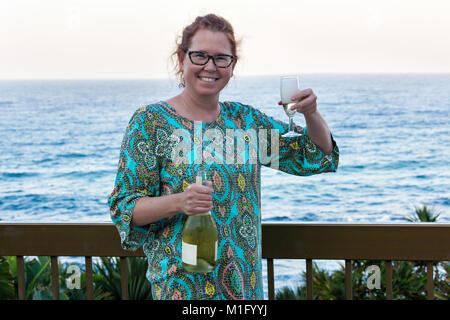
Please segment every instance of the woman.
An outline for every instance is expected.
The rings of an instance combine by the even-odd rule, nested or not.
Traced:
[[[303,136],[292,138],[281,137],[288,129],[288,124],[272,119],[253,107],[234,102],[219,102],[220,93],[232,76],[237,60],[237,46],[232,27],[224,18],[211,14],[197,19],[183,30],[183,35],[175,53],[183,90],[178,96],[138,109],[129,122],[122,145],[115,187],[109,198],[111,217],[119,232],[123,249],[134,250],[142,246],[149,263],[147,277],[152,285],[152,292],[155,299],[263,299],[261,251],[260,180],[260,165],[270,166],[276,161],[279,170],[296,175],[306,175],[336,171],[338,163],[339,151],[324,120],[317,109],[315,96],[311,89],[299,91],[291,98],[297,102],[293,107],[305,117],[308,131],[295,126],[295,131],[304,132]],[[207,274],[190,273],[182,268],[181,251],[182,228],[188,215],[202,213],[210,210],[218,228],[218,263],[214,270]],[[189,161],[177,161],[180,156],[177,147],[181,142],[193,138],[193,148],[200,148],[200,155],[211,154],[211,145],[230,140],[230,132],[243,133],[245,142],[249,145],[263,146],[269,154],[270,161],[249,161],[256,158],[237,161],[238,153],[234,148],[224,153],[217,152],[213,158],[199,160],[187,157]],[[194,185],[198,165],[206,165],[211,182],[208,186]],[[278,132],[273,141],[260,136],[261,128]],[[215,130],[218,135],[204,139],[207,130]],[[277,153],[270,151],[275,140],[280,145]],[[256,137],[247,132],[258,132]],[[258,139],[268,144],[257,144]]]

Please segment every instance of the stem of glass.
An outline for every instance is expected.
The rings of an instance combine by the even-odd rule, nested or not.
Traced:
[[[293,117],[289,117],[289,132],[292,132],[293,130]]]

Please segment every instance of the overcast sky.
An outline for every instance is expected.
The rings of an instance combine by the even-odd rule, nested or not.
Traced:
[[[169,56],[175,45],[175,39],[186,25],[192,22],[196,16],[212,12],[223,16],[232,23],[238,38],[242,39],[241,57],[235,73],[239,76],[296,73],[450,73],[450,0],[442,0],[231,0],[216,1],[206,0],[157,0],[1,0],[0,5],[0,79],[56,79],[125,78],[164,78],[173,77]]]

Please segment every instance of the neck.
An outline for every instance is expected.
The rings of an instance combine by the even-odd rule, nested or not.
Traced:
[[[182,112],[188,118],[195,121],[207,122],[211,122],[217,119],[220,113],[219,99],[219,95],[211,97],[202,97],[193,95],[186,89],[178,96],[181,103],[180,110],[176,110]]]

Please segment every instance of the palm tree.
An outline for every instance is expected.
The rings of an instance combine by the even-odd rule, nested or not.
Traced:
[[[431,208],[428,208],[425,204],[422,208],[418,207],[415,207],[415,216],[414,216],[403,218],[407,221],[412,222],[436,222],[438,217],[439,217],[440,213],[437,213],[435,209]]]
[[[146,273],[148,265],[146,258],[136,257],[129,257],[127,260],[127,264],[129,276],[129,281],[128,288],[130,300],[152,300],[151,286],[146,277]],[[94,273],[101,275],[95,283],[95,284],[105,292],[109,292],[112,299],[121,300],[121,279],[119,258],[107,258],[101,258],[101,263],[95,264],[94,269]]]

